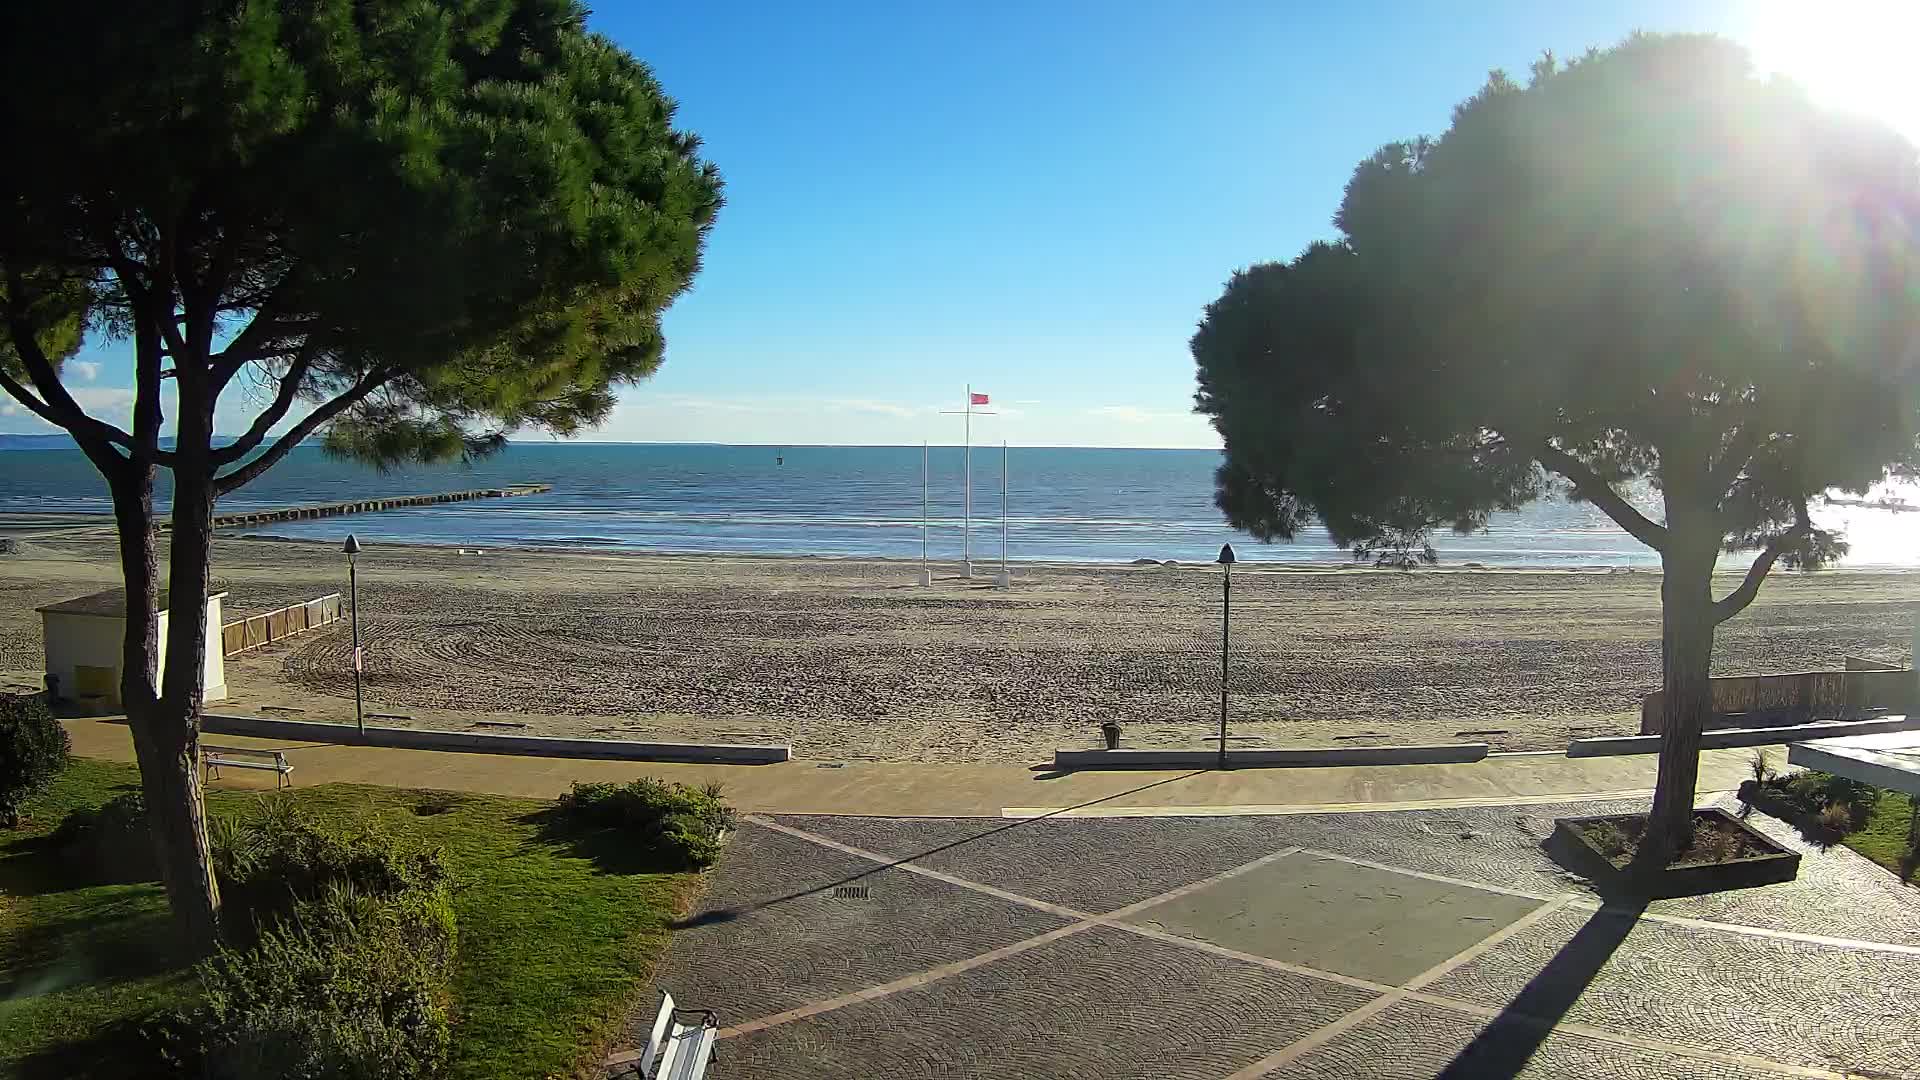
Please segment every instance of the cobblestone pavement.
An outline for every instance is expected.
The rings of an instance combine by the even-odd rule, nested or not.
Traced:
[[[922,819],[787,816],[747,818],[697,910],[679,928],[657,979],[684,1006],[718,1009],[723,1030],[711,1076],[719,1080],[928,1077],[1251,1080],[1412,1080],[1431,1077],[1548,1080],[1756,1080],[1765,1076],[1920,1078],[1920,895],[1844,849],[1806,851],[1799,882],[1624,909],[1607,906],[1540,850],[1554,816],[1610,812],[1610,803],[1574,805],[1214,818]],[[644,1038],[651,1002],[629,1034]]]

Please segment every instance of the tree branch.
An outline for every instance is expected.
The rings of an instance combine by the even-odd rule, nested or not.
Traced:
[[[1716,625],[1729,619],[1743,611],[1755,598],[1762,583],[1779,557],[1810,535],[1812,531],[1807,504],[1805,498],[1795,498],[1796,522],[1794,526],[1771,540],[1751,565],[1743,581],[1734,591],[1711,606]]]
[[[7,377],[3,384],[9,393],[42,418],[69,432],[86,449],[92,443],[100,451],[110,453],[109,446],[118,446],[130,452],[135,448],[131,435],[86,413],[66,390],[52,364],[35,340],[32,327],[16,314],[9,313],[8,327],[16,352],[39,396],[35,396],[15,380]]]
[[[254,421],[247,432],[232,444],[214,451],[211,460],[216,469],[240,460],[260,444],[272,427],[284,418],[297,396],[299,388],[312,365],[314,350],[305,348],[295,357],[287,372],[280,377],[278,390],[272,402]]]
[[[229,473],[214,478],[216,495],[224,495],[246,484],[271,467],[317,429],[360,401],[393,378],[398,372],[386,369],[375,369],[364,376],[349,390],[319,407],[283,435],[258,457]]]
[[[1750,421],[1736,429],[1718,461],[1709,472],[1709,484],[1716,500],[1723,501],[1734,484],[1738,481],[1740,474],[1753,459],[1762,439]]]
[[[1542,440],[1536,451],[1536,457],[1544,467],[1563,476],[1571,482],[1582,497],[1597,506],[1622,528],[1644,544],[1657,551],[1664,551],[1669,530],[1645,517],[1582,461],[1565,451],[1553,446],[1550,440]]]

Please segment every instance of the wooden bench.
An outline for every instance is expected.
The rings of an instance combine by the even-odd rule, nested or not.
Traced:
[[[663,992],[662,1001],[651,1032],[639,1058],[639,1076],[645,1080],[700,1080],[705,1076],[718,1035],[717,1016],[712,1010],[677,1009],[671,995]]]
[[[272,771],[276,773],[276,790],[291,786],[291,774],[293,767],[286,761],[285,752],[278,750],[266,750],[202,744],[200,749],[206,778],[218,779],[220,767],[228,767]]]

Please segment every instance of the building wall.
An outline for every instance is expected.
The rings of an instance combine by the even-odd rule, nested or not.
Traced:
[[[82,668],[96,669],[96,677],[105,679],[110,689],[102,703],[118,707],[125,630],[123,617],[51,613],[42,613],[46,673],[57,681],[59,696],[71,700],[77,699],[86,680]],[[208,598],[208,641],[203,675],[204,701],[223,700],[227,694],[219,632],[223,611],[220,597]],[[162,611],[159,616],[160,651],[159,678],[164,678],[169,613]]]

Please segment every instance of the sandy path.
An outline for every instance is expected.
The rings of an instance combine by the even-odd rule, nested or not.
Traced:
[[[1219,576],[1215,568],[1023,566],[1010,592],[947,579],[920,590],[911,564],[498,551],[467,557],[446,549],[384,548],[362,556],[361,590],[369,708],[413,724],[463,728],[480,719],[557,733],[791,740],[801,757],[900,760],[1041,760],[1054,746],[1090,743],[1100,719],[1121,719],[1130,744],[1198,745],[1218,718]],[[1235,734],[1268,744],[1444,740],[1470,730],[1507,749],[1554,748],[1571,735],[1633,729],[1640,697],[1659,683],[1657,574],[1253,570],[1244,566],[1235,576],[1233,707]],[[1753,608],[1723,628],[1714,666],[1722,674],[1838,667],[1847,652],[1903,659],[1920,596],[1920,575],[1833,572],[1774,576]],[[352,715],[348,636],[344,624],[228,661],[234,708],[333,718]],[[40,630],[32,607],[115,583],[111,547],[94,540],[44,540],[0,561],[0,669],[34,669]],[[346,589],[344,558],[322,545],[222,540],[215,556],[234,613]]]

